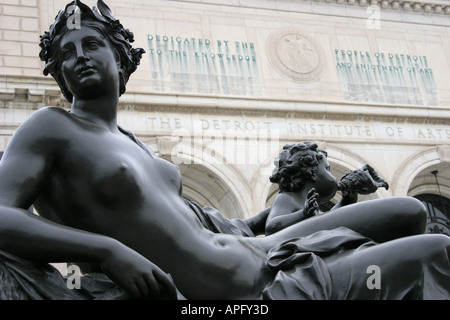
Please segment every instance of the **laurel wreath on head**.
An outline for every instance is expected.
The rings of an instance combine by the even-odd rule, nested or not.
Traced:
[[[109,7],[101,0],[97,1],[97,7],[90,8],[79,0],[75,0],[67,5],[65,9],[59,12],[49,30],[44,32],[44,34],[40,36],[40,45],[41,49],[39,56],[42,61],[47,62],[52,58],[52,45],[56,36],[61,30],[64,25],[66,25],[68,20],[74,13],[67,9],[75,5],[79,8],[81,16],[102,22],[110,31],[119,35],[128,43],[134,43],[134,34],[128,29],[124,28],[119,19],[115,19]],[[142,54],[146,51],[140,48],[130,48],[130,52],[133,61],[137,66],[142,58]],[[48,76],[48,71],[44,70],[44,74]]]

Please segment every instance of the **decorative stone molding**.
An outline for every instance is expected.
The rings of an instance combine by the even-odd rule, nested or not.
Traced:
[[[424,106],[410,105],[395,105],[375,103],[364,103],[323,100],[318,101],[290,99],[254,98],[219,97],[214,96],[189,94],[180,95],[134,92],[130,91],[121,96],[119,108],[126,111],[150,111],[187,114],[197,113],[202,114],[240,116],[244,111],[246,115],[262,116],[269,116],[285,118],[297,115],[311,119],[323,119],[325,114],[328,119],[340,119],[360,121],[364,120],[368,121],[376,119],[380,121],[393,122],[412,121],[425,121],[431,124],[448,123],[448,108],[444,106],[427,107],[425,117],[423,112],[418,112]],[[25,108],[34,110],[46,106],[57,106],[68,109],[70,105],[63,97],[57,84],[51,78],[31,76],[0,76],[0,108]]]
[[[313,38],[299,30],[291,28],[281,28],[273,33],[268,39],[266,44],[268,56],[271,63],[274,68],[283,75],[291,80],[303,82],[310,82],[318,79],[324,72],[326,65],[325,55],[321,47]]]
[[[47,105],[65,107],[70,107],[70,104],[66,101],[61,92],[59,87],[51,77],[37,76],[5,75],[4,75],[0,77],[0,106],[8,103],[28,103],[35,108],[43,107]]]
[[[311,0],[314,2],[334,3],[341,4],[345,4],[353,6],[364,6],[377,5],[384,9],[389,9],[428,13],[445,14],[450,14],[450,4],[448,1],[412,0]]]

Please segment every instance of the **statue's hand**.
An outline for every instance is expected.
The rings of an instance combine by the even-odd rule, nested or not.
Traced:
[[[307,196],[307,200],[305,201],[304,216],[307,218],[311,217],[317,214],[319,206],[317,200],[319,195],[316,191],[314,187],[308,192]]]
[[[135,299],[176,299],[177,297],[175,286],[171,277],[150,261],[135,251],[119,243],[114,247],[101,264],[103,270],[108,277],[125,290]]]
[[[349,195],[363,194],[365,195],[370,194],[376,192],[378,188],[383,187],[388,190],[389,186],[387,182],[384,181],[372,167],[367,164],[360,169],[351,171],[345,175],[344,175],[339,183],[338,188],[344,196]]]

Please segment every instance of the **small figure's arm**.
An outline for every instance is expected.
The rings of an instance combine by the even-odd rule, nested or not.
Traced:
[[[302,204],[299,203],[295,194],[286,192],[279,194],[273,204],[266,223],[266,229],[265,234],[268,235],[276,232],[285,228],[315,215],[318,210],[318,206],[317,199],[319,195],[313,187],[308,193],[306,201]]]

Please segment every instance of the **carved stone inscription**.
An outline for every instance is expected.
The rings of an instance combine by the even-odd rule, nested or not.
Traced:
[[[401,53],[378,52],[372,53],[368,51],[335,49],[336,69],[344,95],[345,100],[360,102],[371,102],[397,104],[430,105],[438,105],[438,99],[436,86],[433,70],[427,57],[422,55],[413,55]]]
[[[429,141],[435,143],[439,141],[447,144],[450,140],[450,130],[446,124],[438,124],[414,123],[406,121],[397,123],[389,123],[373,120],[354,120],[308,119],[296,118],[294,114],[284,118],[248,115],[243,114],[233,117],[219,115],[215,116],[196,114],[185,115],[172,113],[148,112],[143,113],[131,110],[127,110],[120,113],[120,123],[127,127],[133,126],[136,132],[142,133],[146,132],[162,135],[176,135],[180,133],[195,135],[225,135],[229,134],[238,136],[261,135],[272,137],[283,137],[297,139],[343,139],[355,141],[388,141],[398,140],[404,142],[420,141],[425,142]]]
[[[261,87],[255,46],[253,42],[244,40],[210,39],[172,35],[148,34],[148,44],[152,81],[152,90],[159,92],[169,92],[173,91],[191,93],[215,94],[256,96],[260,95]]]

